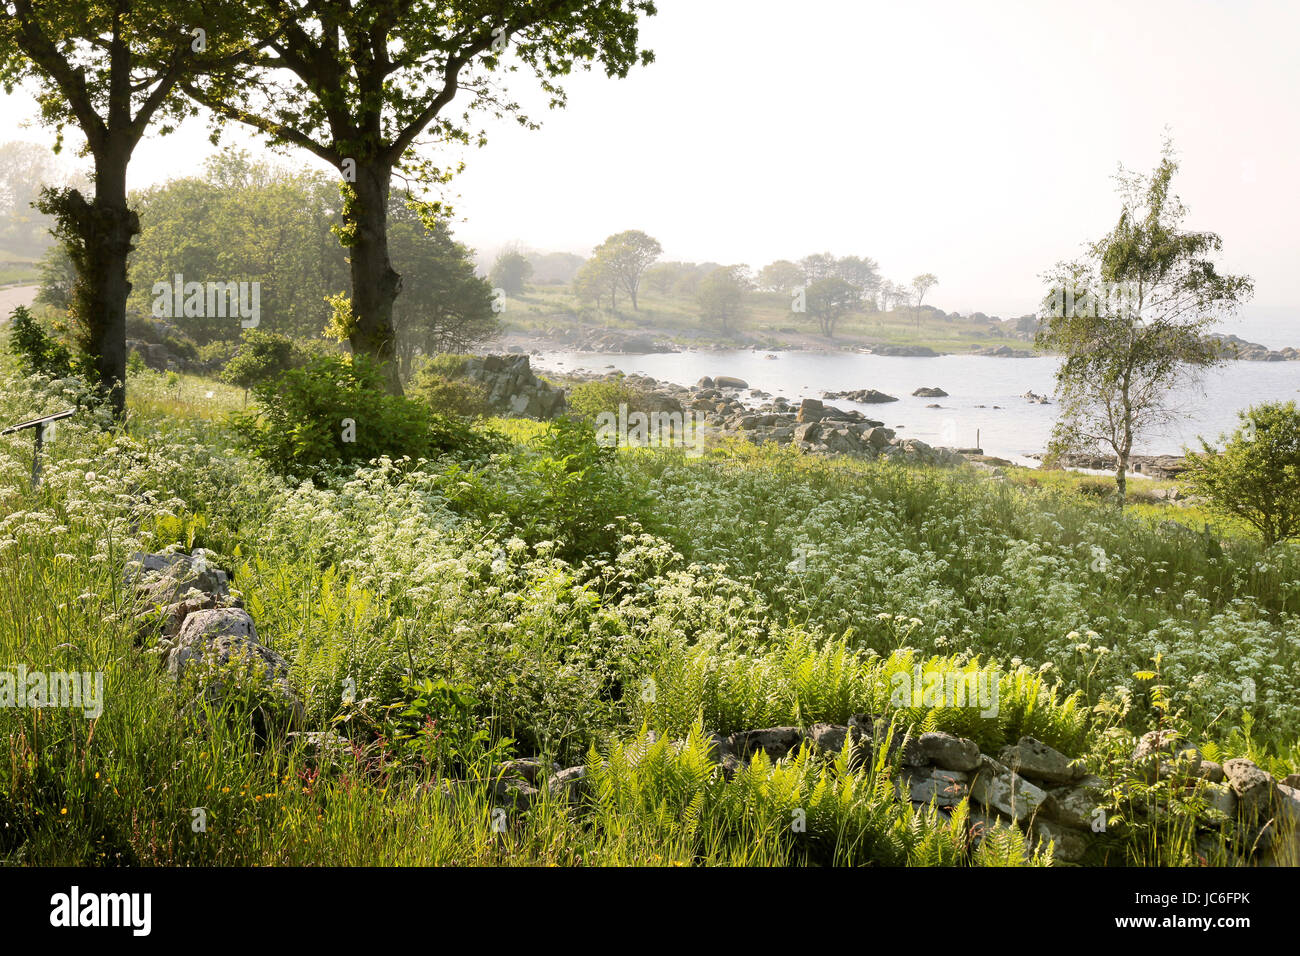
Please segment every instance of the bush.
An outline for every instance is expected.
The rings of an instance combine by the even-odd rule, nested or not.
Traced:
[[[73,374],[72,355],[70,349],[41,326],[26,307],[20,306],[11,311],[11,327],[10,350],[18,358],[24,373],[28,375],[38,374],[54,378],[65,378]]]
[[[409,388],[409,393],[437,412],[471,418],[489,415],[493,412],[486,387],[480,383],[464,379],[451,377],[438,370],[439,366],[429,361],[419,369]]]
[[[1300,416],[1295,401],[1284,403],[1268,403],[1237,413],[1243,424],[1230,436],[1220,436],[1225,445],[1221,451],[1202,440],[1202,453],[1189,452],[1187,479],[1193,488],[1210,499],[1211,507],[1221,513],[1242,519],[1259,532],[1266,547],[1300,535]]]
[[[310,471],[329,461],[364,461],[383,456],[429,458],[458,449],[480,449],[484,443],[465,426],[436,415],[420,402],[384,392],[382,370],[373,362],[361,356],[319,357],[253,388],[260,409],[233,416],[233,427],[258,455],[284,474]]]
[[[294,344],[287,336],[250,329],[245,331],[239,347],[226,364],[220,376],[223,382],[246,389],[271,380],[300,363]]]
[[[621,378],[616,380],[587,382],[572,387],[568,397],[568,407],[574,416],[588,420],[595,420],[601,413],[618,411],[620,404],[626,404],[630,410],[638,410],[645,397],[644,391],[626,383]]]
[[[446,476],[448,501],[452,506],[489,524],[505,515],[513,529],[529,542],[557,541],[559,555],[571,559],[617,551],[618,539],[628,524],[627,517],[644,510],[645,496],[617,463],[616,450],[598,443],[593,425],[585,421],[563,418],[548,423],[544,432],[528,446],[516,446],[510,454],[495,459],[491,464],[465,472],[452,471]]]

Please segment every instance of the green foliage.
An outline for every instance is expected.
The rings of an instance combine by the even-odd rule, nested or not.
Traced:
[[[286,336],[254,329],[246,329],[237,350],[227,363],[220,376],[223,382],[247,389],[272,380],[295,366],[299,359],[293,341]]]
[[[504,251],[497,256],[489,275],[492,285],[505,291],[507,295],[516,296],[522,295],[526,284],[531,276],[533,267],[521,252],[512,249]]]
[[[567,404],[573,416],[594,422],[601,413],[617,412],[621,403],[625,403],[630,411],[640,409],[645,400],[645,391],[627,383],[621,378],[615,380],[583,382],[573,386],[568,393]]]
[[[449,377],[436,371],[437,366],[430,362],[421,366],[406,391],[410,396],[423,402],[437,413],[468,418],[476,418],[493,414],[488,391],[482,383],[462,378]]]
[[[1284,403],[1266,403],[1238,413],[1243,424],[1230,436],[1220,436],[1225,445],[1221,450],[1202,440],[1202,451],[1187,453],[1188,473],[1184,476],[1193,488],[1210,499],[1212,508],[1247,522],[1259,532],[1266,548],[1300,534],[1300,413],[1294,401]]]
[[[453,451],[469,451],[482,445],[467,429],[433,413],[422,403],[384,392],[382,373],[376,365],[363,357],[314,358],[301,368],[288,370],[275,379],[253,388],[260,408],[233,418],[234,427],[255,453],[285,473],[306,473],[328,462],[364,461],[383,456],[395,458],[431,458]]]
[[[453,507],[490,525],[504,517],[512,530],[529,542],[555,541],[564,558],[608,555],[617,549],[617,542],[644,499],[627,474],[616,465],[616,450],[598,443],[592,423],[576,419],[562,418],[547,423],[545,430],[527,446],[515,448],[486,465],[447,473],[447,500]]]
[[[1061,414],[1053,433],[1050,454],[1104,446],[1117,457],[1116,484],[1121,505],[1126,493],[1128,463],[1136,438],[1172,418],[1167,399],[1172,387],[1221,360],[1217,345],[1206,336],[1211,327],[1231,313],[1254,291],[1250,278],[1219,273],[1213,260],[1223,244],[1215,233],[1186,231],[1182,226],[1187,210],[1170,190],[1177,167],[1172,146],[1167,142],[1162,159],[1150,178],[1126,172],[1120,176],[1122,207],[1118,222],[1109,234],[1089,246],[1088,255],[1079,261],[1059,263],[1044,277],[1051,283],[1036,341],[1039,347],[1063,355],[1055,377]]]
[[[64,378],[73,374],[73,361],[70,349],[47,331],[25,306],[19,306],[10,313],[10,350],[18,359],[25,374],[36,374],[56,378]]]
[[[417,763],[440,776],[465,777],[474,769],[481,775],[489,774],[495,764],[510,757],[513,741],[508,738],[493,739],[486,724],[477,714],[480,701],[466,687],[450,684],[444,679],[415,679],[405,674],[402,681],[403,700],[389,705],[383,726],[383,739],[397,748],[399,760]]]

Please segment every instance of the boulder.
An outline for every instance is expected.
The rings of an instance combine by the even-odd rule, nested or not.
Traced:
[[[1103,805],[1105,781],[1095,776],[1086,776],[1074,785],[1057,788],[1050,791],[1050,798],[1044,812],[1057,822],[1069,827],[1092,830],[1101,816],[1098,811]]]
[[[744,380],[739,378],[728,376],[717,376],[714,380],[714,387],[721,389],[748,389],[750,385]]]
[[[1062,753],[1031,737],[1022,737],[1016,746],[1003,748],[997,760],[1012,771],[1035,780],[1051,784],[1063,784],[1072,782],[1084,776],[1084,768]]]
[[[229,596],[229,582],[227,573],[210,562],[211,553],[202,549],[196,549],[189,555],[179,552],[151,553],[140,552],[132,554],[127,561],[123,573],[125,584],[134,587],[138,596],[149,604],[168,606],[181,601],[192,590],[218,597]]]
[[[940,387],[922,387],[915,390],[912,394],[915,397],[948,397],[948,393]]]
[[[1089,840],[1086,835],[1043,818],[1036,818],[1033,825],[1033,834],[1036,843],[1040,848],[1052,847],[1053,860],[1068,863],[1077,863],[1083,859],[1089,847]]]
[[[915,768],[903,772],[895,781],[896,791],[900,797],[905,798],[916,804],[928,805],[933,801],[937,806],[951,808],[970,795],[969,775],[961,772],[936,768]]]
[[[980,752],[978,746],[974,741],[942,732],[928,732],[922,734],[918,741],[921,751],[940,769],[949,771],[970,772],[980,768]]]
[[[735,732],[728,739],[729,751],[740,757],[748,758],[754,751],[761,750],[773,761],[784,758],[803,741],[804,735],[800,728],[791,726],[775,727]]]
[[[1228,784],[1238,799],[1238,805],[1244,817],[1250,820],[1259,819],[1269,812],[1275,793],[1276,785],[1269,775],[1247,758],[1234,758],[1224,762],[1223,768]]]
[[[804,398],[801,402],[798,411],[796,419],[798,423],[812,423],[819,422],[823,416],[825,411],[824,405],[820,400]]]
[[[173,645],[166,649],[166,665],[169,672],[177,681],[194,680],[209,701],[218,701],[225,693],[227,680],[233,680],[242,688],[267,692],[274,702],[288,711],[291,722],[299,722],[303,715],[302,705],[289,680],[289,665],[278,653],[260,643],[254,624],[246,611],[236,608],[219,608],[197,611],[186,618]]]
[[[546,780],[546,788],[550,796],[569,803],[576,803],[587,790],[585,766],[575,766],[554,773]]]
[[[971,795],[973,800],[1006,815],[1017,822],[1023,822],[1035,814],[1048,800],[1048,793],[993,759],[982,755],[980,768],[972,782]]]

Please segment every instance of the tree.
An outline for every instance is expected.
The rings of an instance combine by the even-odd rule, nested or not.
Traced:
[[[509,249],[501,252],[497,257],[490,273],[490,279],[493,285],[504,290],[507,295],[518,296],[523,294],[525,285],[532,274],[533,266],[523,254],[516,249]]]
[[[445,183],[454,172],[417,158],[420,137],[428,133],[441,142],[483,144],[486,134],[472,122],[473,114],[512,115],[523,125],[535,126],[517,103],[503,97],[499,75],[522,68],[535,75],[553,108],[565,105],[562,77],[599,61],[608,76],[624,77],[636,63],[650,63],[653,54],[637,49],[639,16],[656,13],[651,0],[424,0],[285,3],[281,0],[246,0],[254,19],[283,19],[280,30],[261,49],[251,68],[185,84],[186,91],[221,117],[248,124],[280,143],[305,149],[339,169],[345,200],[339,238],[350,256],[351,297],[336,297],[336,320],[356,353],[374,356],[384,368],[389,390],[400,393],[392,306],[401,290],[401,277],[390,260],[387,214],[395,170],[424,183]],[[459,116],[447,109],[462,91],[468,98]],[[438,204],[430,202],[425,211],[434,215]]]
[[[793,262],[786,260],[777,260],[761,268],[758,276],[757,283],[760,288],[766,291],[788,293],[805,282],[804,271]]]
[[[182,80],[196,72],[237,61],[241,51],[187,27],[194,9],[182,0],[70,0],[56,4],[16,0],[5,4],[0,19],[0,81],[8,93],[20,82],[35,82],[42,121],[55,128],[59,148],[66,126],[75,125],[86,138],[86,148],[94,160],[94,197],[88,201],[80,189],[68,187],[43,191],[39,209],[56,220],[55,236],[66,245],[79,277],[72,296],[72,311],[85,368],[117,416],[125,407],[127,259],[140,223],[127,202],[126,173],[134,148],[155,122],[164,134],[194,108],[176,93]],[[204,20],[234,17],[236,4],[213,0],[203,10]]]
[[[267,162],[254,162],[244,150],[227,150],[210,157],[201,176],[176,179],[130,196],[140,218],[140,233],[128,275],[134,287],[128,304],[137,312],[150,313],[158,300],[154,283],[172,284],[177,273],[187,281],[238,281],[258,285],[262,329],[302,337],[318,337],[330,314],[324,300],[345,281],[348,265],[330,230],[341,221],[341,204],[336,182],[324,172],[296,170]],[[198,314],[171,314],[166,317],[200,343],[238,340],[244,321],[230,309],[204,309]]]
[[[731,332],[731,324],[740,312],[748,285],[745,266],[718,267],[701,280],[695,295],[703,316],[706,320],[718,323],[724,332]]]
[[[1160,162],[1149,178],[1122,170],[1118,178],[1123,206],[1116,226],[1107,236],[1090,245],[1083,260],[1059,264],[1044,277],[1051,283],[1037,340],[1040,347],[1062,355],[1055,381],[1061,410],[1049,451],[1054,455],[1084,447],[1108,447],[1115,455],[1118,501],[1123,506],[1129,462],[1136,437],[1171,420],[1176,414],[1168,396],[1172,387],[1222,360],[1206,332],[1253,292],[1250,278],[1220,274],[1211,257],[1221,250],[1221,238],[1214,233],[1185,231],[1180,227],[1187,210],[1169,188],[1178,165],[1167,142]]]
[[[43,187],[57,182],[62,178],[56,158],[50,150],[36,143],[12,141],[0,144],[0,245],[11,251],[20,251],[26,254],[42,250],[50,244],[48,217],[41,215],[34,206]]]
[[[471,250],[455,240],[444,217],[429,224],[402,194],[394,194],[389,215],[393,262],[403,275],[403,294],[394,307],[394,327],[397,338],[397,358],[403,380],[410,379],[416,355],[465,351],[498,332],[498,323],[492,286],[476,274]]]
[[[640,230],[628,230],[608,237],[595,251],[593,257],[602,261],[611,278],[628,294],[634,310],[638,310],[638,293],[643,273],[662,255],[662,248],[659,242]]]
[[[1230,436],[1219,436],[1225,446],[1220,450],[1201,439],[1202,452],[1187,452],[1187,471],[1183,476],[1196,491],[1209,499],[1213,509],[1245,521],[1260,532],[1265,548],[1300,535],[1300,413],[1294,401],[1285,403],[1268,403],[1237,413],[1243,424]]]
[[[813,283],[821,279],[837,276],[838,270],[838,261],[831,253],[817,253],[805,257],[798,262],[805,283]]]
[[[881,282],[877,263],[869,257],[847,256],[836,261],[834,274],[859,290],[865,302],[873,301]]]
[[[925,273],[917,276],[912,280],[911,291],[915,298],[915,309],[914,318],[917,329],[919,328],[920,320],[920,310],[924,297],[931,288],[938,283],[937,277],[931,273]]]
[[[806,305],[808,313],[817,320],[822,334],[828,337],[833,337],[835,327],[841,317],[861,306],[861,292],[840,277],[832,276],[811,282],[806,291]]]
[[[598,248],[595,253],[578,271],[574,279],[574,293],[580,301],[593,303],[599,305],[605,297],[609,298],[611,312],[617,308],[617,297],[621,284],[620,278],[614,269],[607,253]]]

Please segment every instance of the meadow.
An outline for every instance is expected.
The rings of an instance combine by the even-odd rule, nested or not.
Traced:
[[[807,751],[775,766],[761,755],[728,780],[708,760],[709,733],[887,714],[898,733],[951,729],[991,749],[1029,734],[1106,772],[1144,730],[1172,726],[1213,760],[1246,755],[1277,776],[1300,768],[1300,553],[1293,545],[1267,550],[1230,528],[1205,529],[1194,512],[1151,503],[1124,512],[1070,481],[827,459],[734,442],[695,459],[670,450],[600,450],[578,424],[487,419],[475,427],[491,441],[477,453],[336,467],[311,481],[279,476],[237,442],[227,417],[243,407],[243,392],[208,379],[141,371],[131,377],[126,425],[107,428],[88,411],[58,425],[39,490],[29,489],[30,437],[0,439],[0,659],[5,666],[103,672],[107,706],[97,720],[59,709],[0,709],[9,760],[0,763],[0,861],[35,864],[272,864],[1011,865],[1052,863],[1014,828],[998,829],[977,845],[939,811],[894,800],[886,750],[865,766]],[[341,732],[349,750],[325,761],[302,740],[252,732],[244,702],[196,706],[167,678],[121,570],[131,552],[205,548],[228,571],[264,642],[288,658],[311,727]],[[1116,793],[1100,864],[1205,863],[1186,816],[1136,812],[1151,795],[1135,786]],[[587,765],[587,793],[575,803],[549,796],[499,825],[491,774],[504,758],[538,755],[557,767]],[[891,705],[892,677],[916,666],[997,674],[1002,707],[987,718],[964,708]],[[77,385],[19,376],[7,356],[0,372],[0,418],[9,423],[71,406]],[[791,811],[806,813],[807,830],[791,832]]]

